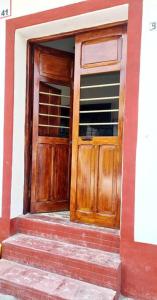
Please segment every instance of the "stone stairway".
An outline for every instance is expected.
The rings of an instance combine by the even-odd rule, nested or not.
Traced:
[[[121,281],[120,283],[121,265],[119,251],[119,231],[90,225],[74,223],[70,222],[69,219],[56,214],[41,214],[29,215],[18,217],[14,223],[14,230],[15,234],[3,242],[2,249],[2,258],[0,261],[0,293],[9,294],[15,296],[19,299],[56,299],[79,300],[84,300],[88,299],[93,300],[114,300],[119,298]]]

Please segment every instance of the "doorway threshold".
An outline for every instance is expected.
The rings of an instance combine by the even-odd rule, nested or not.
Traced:
[[[31,214],[29,213],[25,215],[21,216],[22,217],[30,220],[34,220],[51,224],[59,224],[65,226],[70,226],[70,228],[77,229],[79,228],[81,231],[81,229],[88,230],[101,233],[100,232],[113,235],[120,236],[120,230],[118,229],[114,229],[100,226],[92,224],[81,223],[76,221],[71,221],[70,218],[70,211],[62,211],[58,212],[44,213],[39,213]]]
[[[70,220],[70,211],[62,211],[58,212],[44,213],[43,213],[37,215],[42,215],[49,216],[53,218],[59,218],[67,220],[67,221]]]

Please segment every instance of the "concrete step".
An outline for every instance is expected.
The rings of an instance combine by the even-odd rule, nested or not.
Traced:
[[[21,300],[53,300],[90,300],[113,300],[117,299],[117,295],[115,291],[102,287],[83,282],[60,275],[41,270],[36,268],[32,267],[9,261],[2,259],[0,262],[0,293],[8,294],[16,297]]]
[[[88,282],[101,286],[107,287],[117,291],[119,291],[120,287],[120,281],[121,265],[120,258],[119,254],[115,253],[106,252],[101,250],[84,247],[73,244],[62,242],[55,240],[51,240],[39,237],[22,234],[16,234],[3,242],[2,247],[2,258],[33,266],[45,270]]]
[[[79,223],[70,222],[70,220],[60,216],[53,214],[28,214],[17,218],[14,222],[14,232],[18,232],[25,233],[32,235],[44,237],[49,239],[53,239],[88,247],[103,250],[105,251],[119,253],[119,247],[120,243],[119,230],[105,228],[92,225],[81,224]]]

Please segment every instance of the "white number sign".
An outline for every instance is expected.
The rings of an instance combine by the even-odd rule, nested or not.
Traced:
[[[153,21],[155,22],[150,22],[149,25],[149,30],[152,31],[156,31],[157,29],[157,22]]]
[[[11,0],[0,0],[0,18],[2,18],[9,17],[11,14]]]

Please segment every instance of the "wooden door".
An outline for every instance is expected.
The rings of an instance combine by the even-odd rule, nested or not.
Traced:
[[[111,29],[101,30],[76,36],[75,55],[74,92],[74,99],[73,132],[72,161],[71,198],[71,220],[74,220],[106,226],[107,227],[118,228],[120,223],[121,180],[122,150],[123,117],[124,109],[124,90],[125,68],[126,46],[126,26],[118,26]]]
[[[33,128],[32,159],[31,212],[49,212],[69,209],[70,174],[70,165],[71,161],[70,157],[71,137],[71,105],[72,95],[71,91],[72,79],[73,57],[71,54],[58,50],[41,47],[37,47],[34,51],[34,88],[33,111]]]

